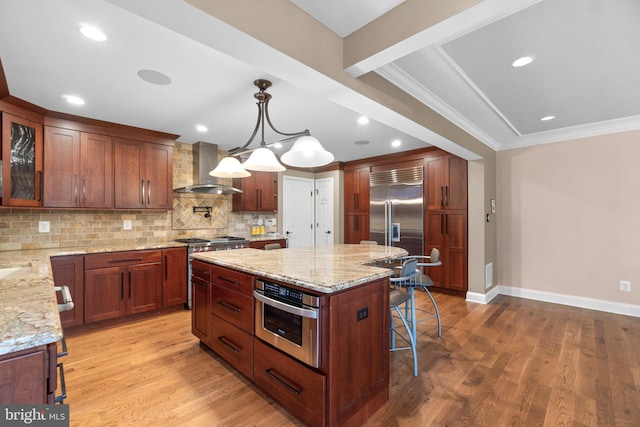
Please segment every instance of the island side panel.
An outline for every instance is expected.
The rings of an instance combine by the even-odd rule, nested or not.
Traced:
[[[331,295],[328,325],[329,355],[328,379],[329,383],[328,394],[330,425],[360,425],[389,400],[389,279],[385,278],[335,294]]]

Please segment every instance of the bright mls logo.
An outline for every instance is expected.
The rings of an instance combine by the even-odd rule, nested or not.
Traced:
[[[54,427],[69,427],[69,405],[0,405],[0,425],[5,426],[27,426]]]

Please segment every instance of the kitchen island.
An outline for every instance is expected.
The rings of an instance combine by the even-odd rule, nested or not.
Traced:
[[[193,318],[193,333],[206,345],[290,412],[307,424],[321,426],[360,425],[388,400],[389,374],[389,306],[388,294],[390,269],[382,268],[383,264],[408,254],[404,249],[381,246],[357,245],[334,245],[314,248],[292,248],[268,251],[246,249],[193,254],[194,293]],[[256,336],[256,330],[262,326],[259,306],[263,304],[254,298],[254,287],[260,282],[267,282],[318,297],[317,323],[319,362],[316,368],[276,346],[269,345]]]

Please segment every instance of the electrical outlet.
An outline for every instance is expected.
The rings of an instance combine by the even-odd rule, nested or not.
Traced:
[[[50,222],[48,221],[39,221],[38,225],[38,229],[40,233],[49,233],[50,231]]]
[[[630,292],[631,290],[631,283],[630,281],[622,280],[620,282],[620,291]]]
[[[123,220],[123,229],[126,230],[131,230],[132,228],[132,221],[130,220]]]

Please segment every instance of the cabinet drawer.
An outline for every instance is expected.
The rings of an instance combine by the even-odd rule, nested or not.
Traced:
[[[227,321],[253,335],[253,330],[254,326],[253,317],[254,312],[253,308],[253,299],[218,285],[212,285],[212,313],[217,315]]]
[[[151,263],[157,263],[162,262],[161,251],[152,251],[137,251],[115,252],[85,255],[85,269],[92,269],[119,266],[124,266]]]
[[[213,265],[211,269],[211,278],[212,282],[218,285],[235,291],[250,297],[252,297],[254,285],[253,276],[225,268]]]
[[[212,336],[210,341],[212,349],[221,357],[245,376],[251,380],[253,373],[253,337],[245,332],[218,317],[214,315],[211,318],[211,324]]]
[[[211,264],[206,263],[195,259],[191,261],[192,272],[192,276],[194,276],[204,280],[204,281],[209,282],[211,277]]]
[[[316,426],[325,425],[326,387],[326,377],[283,354],[262,342],[258,338],[254,338],[254,368],[253,375],[255,384],[264,390],[290,412],[309,425]]]

